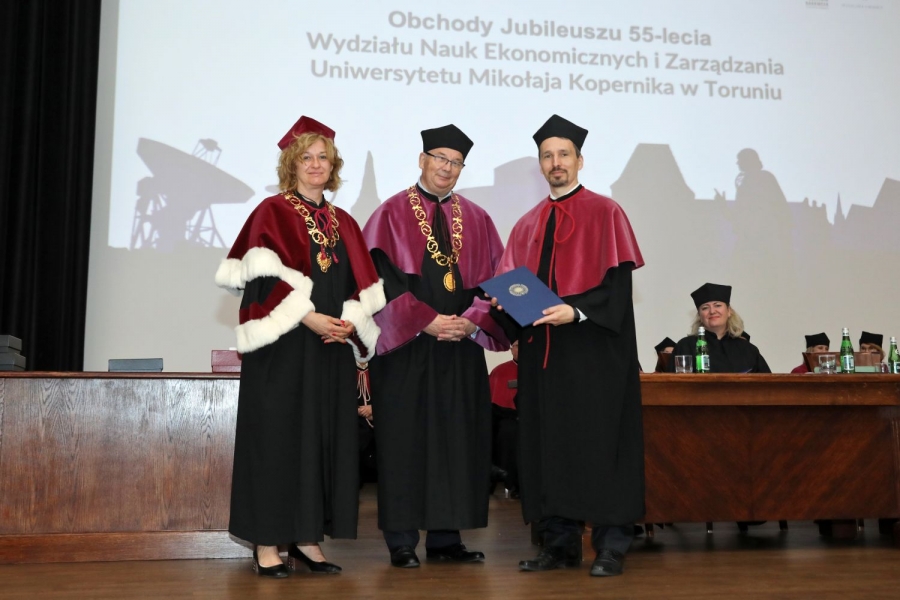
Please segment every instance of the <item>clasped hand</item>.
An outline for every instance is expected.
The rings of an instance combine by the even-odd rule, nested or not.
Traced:
[[[476,326],[467,318],[454,315],[438,315],[424,330],[424,332],[435,337],[440,341],[460,341],[466,337],[472,335],[476,330]]]
[[[347,339],[355,330],[353,323],[343,320],[320,313],[314,312],[310,312],[300,321],[308,328],[321,337],[325,344],[337,342],[345,344]]]

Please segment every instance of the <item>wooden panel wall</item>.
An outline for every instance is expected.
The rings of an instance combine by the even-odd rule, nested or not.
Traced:
[[[226,538],[238,383],[236,379],[124,378],[0,378],[0,543],[0,561],[4,560],[4,546],[11,542],[27,546],[41,545],[34,537],[50,534],[77,534],[81,543],[91,543],[96,534],[139,532],[180,533],[174,536],[152,538],[164,555],[194,532],[217,533],[213,538],[232,546],[230,554],[243,554],[243,549]]]
[[[245,556],[250,551],[227,534],[234,427],[239,382],[236,374],[157,374],[136,376],[96,373],[62,374],[0,374],[0,563]],[[900,517],[900,376],[666,375],[643,375],[648,522],[670,522],[841,518]]]

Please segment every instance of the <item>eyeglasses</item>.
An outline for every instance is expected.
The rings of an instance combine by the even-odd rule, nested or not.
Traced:
[[[319,155],[306,154],[302,155],[299,159],[301,163],[305,166],[310,166],[314,161],[318,161],[320,163],[324,163],[329,162],[328,155],[324,153]]]
[[[444,167],[448,165],[457,170],[461,170],[465,165],[463,162],[456,160],[451,160],[443,156],[437,155],[432,154],[428,152],[423,153],[433,158],[439,167]]]

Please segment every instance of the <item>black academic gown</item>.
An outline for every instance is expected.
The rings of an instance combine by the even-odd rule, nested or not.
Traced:
[[[561,300],[581,310],[588,319],[566,325],[517,328],[515,334],[519,341],[519,368],[517,404],[519,413],[519,480],[524,520],[530,522],[553,516],[605,525],[624,525],[639,519],[644,515],[644,466],[640,384],[632,294],[632,262],[610,268],[599,286]],[[550,277],[550,258],[556,214],[549,218],[537,276],[555,290],[556,281]]]
[[[347,344],[324,344],[318,335],[301,324],[272,343],[243,355],[237,417],[229,531],[237,537],[263,546],[320,541],[325,534],[335,538],[356,538],[358,511],[358,443],[356,371],[352,348]],[[357,287],[343,241],[339,241],[334,250],[338,258],[325,274],[316,265],[317,244],[310,244],[313,286],[310,298],[317,312],[340,318],[344,301],[351,297]],[[242,308],[264,301],[278,280],[273,277],[262,277],[249,281],[243,295]]]
[[[491,454],[491,405],[488,375],[483,349],[473,341],[445,342],[423,332],[410,342],[372,361],[374,419],[377,451],[379,528],[388,531],[431,530],[455,530],[485,527],[487,523]],[[396,267],[380,249],[374,249],[371,255],[383,283],[388,303],[407,291],[443,315],[460,315],[472,305],[477,289],[463,289],[459,269],[454,269],[455,292],[448,292],[442,283],[448,267],[438,266],[427,251],[423,256],[421,276],[406,274]],[[441,252],[449,256],[450,249],[441,211],[437,209],[432,227]],[[434,201],[423,194],[424,201]]]
[[[706,338],[710,361],[710,369],[712,373],[770,373],[772,372],[756,346],[742,337],[734,338],[727,334],[719,340],[714,334],[706,333]],[[677,344],[673,352],[674,356],[685,355],[695,356],[697,336],[693,335],[681,339]],[[671,360],[667,366],[667,372],[675,372],[675,361]]]

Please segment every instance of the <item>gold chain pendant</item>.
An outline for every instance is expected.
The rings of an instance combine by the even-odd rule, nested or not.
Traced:
[[[452,265],[449,271],[443,278],[443,284],[446,290],[450,292],[455,292],[455,280],[453,275]]]
[[[333,262],[331,257],[325,252],[325,248],[334,248],[340,238],[339,229],[339,223],[337,219],[333,205],[325,201],[325,205],[327,206],[330,216],[333,233],[333,237],[329,238],[321,231],[318,228],[309,211],[303,204],[301,200],[291,191],[287,191],[282,194],[294,207],[300,214],[304,220],[308,232],[314,243],[320,244],[322,250],[317,255],[316,261],[323,273],[329,269]]]
[[[407,191],[408,196],[414,215],[417,220],[421,232],[426,238],[426,250],[439,266],[448,266],[449,271],[443,278],[444,287],[450,292],[454,291],[456,286],[451,265],[458,263],[463,241],[462,232],[463,228],[462,213],[458,196],[454,193],[451,197],[451,207],[452,223],[450,228],[451,240],[451,252],[449,256],[440,252],[438,243],[433,234],[432,228],[427,221],[427,214],[423,207],[415,186],[410,186]],[[441,210],[441,206],[437,206],[435,210]]]
[[[332,258],[323,252],[317,253],[317,262],[322,272],[327,272],[332,263]]]

